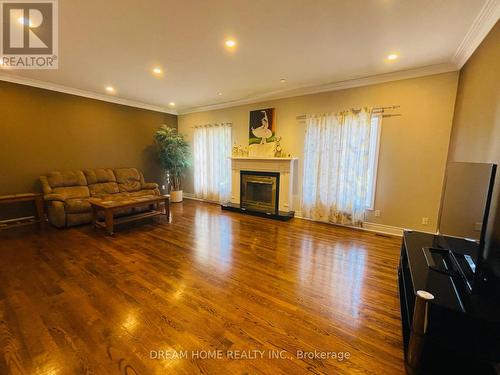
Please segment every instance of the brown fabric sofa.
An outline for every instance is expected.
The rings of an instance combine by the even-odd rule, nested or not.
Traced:
[[[92,222],[92,216],[91,207],[89,201],[89,197],[99,197],[109,199],[116,197],[148,195],[160,195],[157,183],[146,183],[142,173],[134,168],[120,168],[118,169],[96,169],[65,171],[55,171],[40,177],[46,203],[49,220],[56,227],[67,227]],[[122,212],[125,214],[130,212]]]

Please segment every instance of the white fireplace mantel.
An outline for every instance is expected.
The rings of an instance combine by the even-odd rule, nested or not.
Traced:
[[[240,171],[280,172],[279,201],[279,210],[285,212],[290,212],[294,210],[293,205],[296,192],[296,180],[294,177],[297,170],[297,166],[298,158],[280,158],[258,157],[231,157],[232,172],[231,189],[231,203],[240,204]]]

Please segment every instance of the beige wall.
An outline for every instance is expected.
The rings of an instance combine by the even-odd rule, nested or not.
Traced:
[[[152,139],[155,129],[164,123],[177,127],[177,116],[135,108],[41,89],[0,81],[0,194],[4,194],[39,191],[38,176],[52,170],[128,166],[140,168],[148,180],[160,182],[162,174],[155,157]]]
[[[450,148],[449,161],[493,162],[500,166],[500,23],[497,23],[461,70],[460,75]],[[500,246],[500,168],[497,172],[492,210],[490,228],[496,228],[495,238],[497,246]]]
[[[286,151],[299,158],[299,187],[302,183],[303,141],[306,125],[296,120],[297,115],[337,111],[359,106],[380,106],[401,105],[399,112],[404,116],[383,119],[375,208],[381,211],[381,217],[374,217],[372,212],[367,212],[367,221],[388,225],[431,231],[435,230],[452,121],[458,76],[458,72],[442,74],[363,87],[271,101],[218,110],[189,114],[179,116],[179,131],[187,135],[188,140],[192,142],[193,126],[217,122],[233,122],[233,142],[244,145],[248,143],[248,131],[249,111],[262,108],[276,107],[277,135],[283,137],[282,144]],[[189,193],[193,193],[192,170],[184,180],[184,190]],[[429,217],[429,225],[421,225],[422,217]]]

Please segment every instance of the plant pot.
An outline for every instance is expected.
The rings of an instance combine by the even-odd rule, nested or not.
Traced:
[[[179,191],[170,191],[170,201],[174,203],[182,202],[183,200],[183,191],[181,190],[177,190]]]

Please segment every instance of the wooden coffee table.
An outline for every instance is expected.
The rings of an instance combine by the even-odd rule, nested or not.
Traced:
[[[101,227],[106,229],[110,235],[114,235],[114,225],[143,219],[161,215],[165,215],[168,221],[170,216],[169,203],[169,195],[162,195],[158,196],[148,195],[147,196],[131,197],[103,198],[90,198],[89,202],[92,208],[94,227]],[[149,211],[119,217],[115,217],[115,213],[120,210],[131,208],[138,208],[141,207],[149,207]],[[99,211],[104,213],[104,220],[99,220],[98,215]]]

